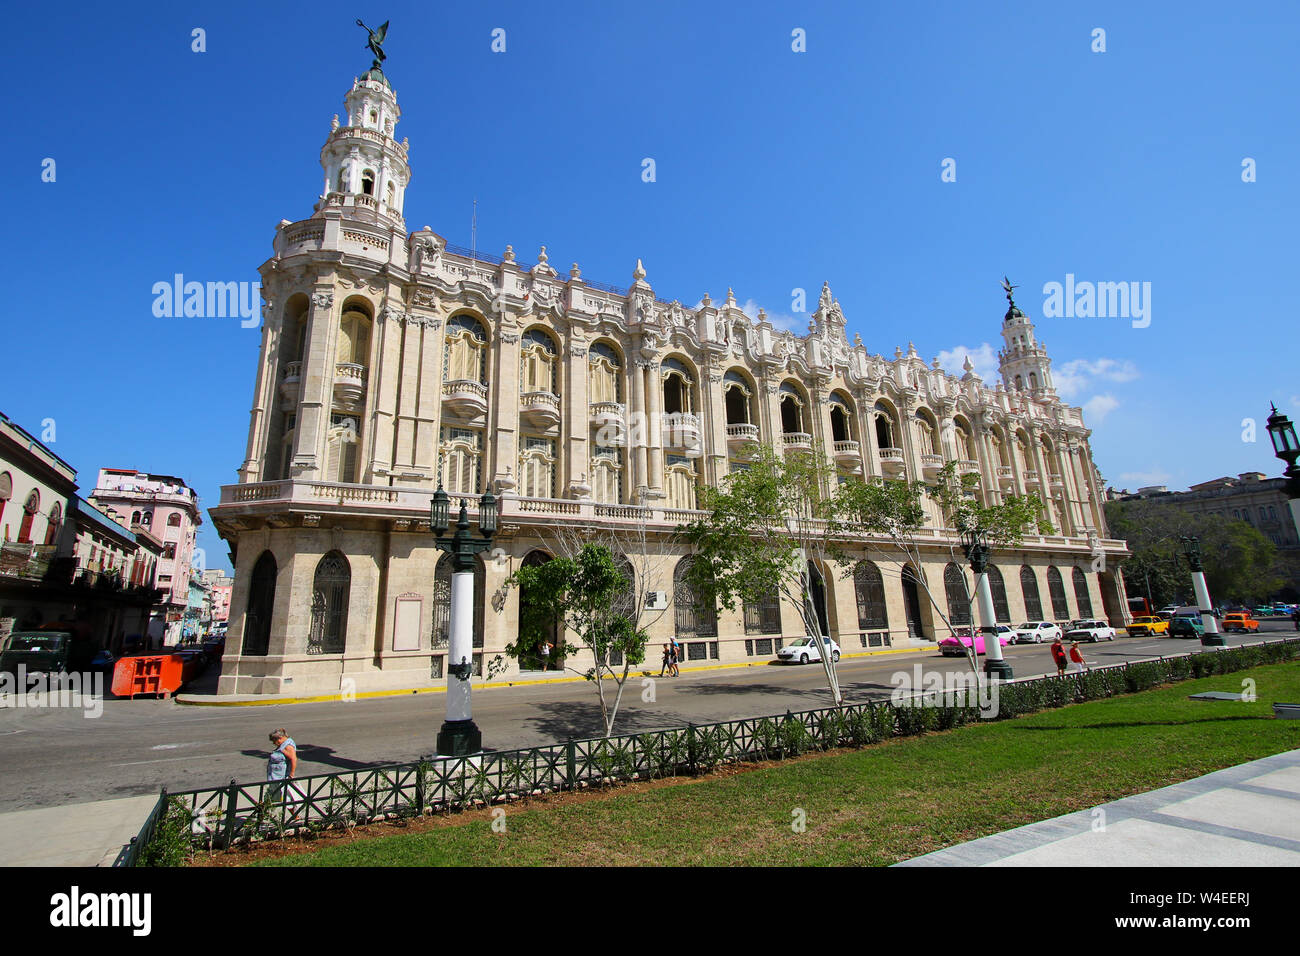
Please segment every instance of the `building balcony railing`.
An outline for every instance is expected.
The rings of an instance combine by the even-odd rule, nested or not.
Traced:
[[[999,465],[996,469],[997,477],[1000,485],[1004,487],[1013,487],[1015,482],[1014,471],[1011,466],[1003,465]]]
[[[212,511],[216,520],[247,523],[260,514],[276,515],[278,521],[295,512],[318,519],[324,515],[390,519],[409,531],[426,530],[434,487],[416,489],[289,479],[279,481],[222,486],[220,505]],[[696,510],[614,503],[602,503],[587,499],[527,497],[506,493],[499,496],[500,528],[508,534],[512,525],[542,525],[556,520],[573,521],[580,525],[590,522],[622,524],[645,522],[661,533],[704,513]],[[1087,536],[1025,535],[1025,544],[1091,552]],[[955,538],[955,531],[928,527],[918,530],[918,539],[943,543]],[[1107,551],[1122,552],[1127,548],[1122,540],[1103,540],[1100,545]],[[470,513],[477,513],[477,495],[466,496]],[[866,541],[876,539],[872,536],[848,536]]]
[[[919,456],[923,472],[928,475],[934,475],[942,469],[944,463],[942,455],[933,453],[926,453]]]
[[[878,457],[883,470],[889,474],[901,474],[905,469],[905,463],[903,450],[899,448],[885,447],[878,450]]]
[[[801,432],[787,432],[782,435],[782,446],[785,451],[798,450],[810,450],[812,446],[812,437],[810,434]]]
[[[472,380],[455,380],[444,383],[443,398],[444,406],[455,414],[465,418],[472,418],[486,413],[487,407],[488,389],[486,385]]]
[[[726,425],[726,432],[728,445],[733,450],[738,450],[758,442],[759,434],[757,425],[746,423],[735,423]]]
[[[595,442],[596,446],[613,447],[621,447],[627,445],[626,407],[621,403],[615,402],[592,402],[589,408],[589,418],[591,426],[596,429]]]
[[[701,443],[701,429],[699,416],[691,413],[678,412],[665,414],[663,418],[663,440],[665,448],[690,452],[699,451]]]
[[[287,405],[296,405],[299,396],[301,380],[301,362],[290,362],[285,367],[285,372],[280,384],[281,395]]]
[[[1024,481],[1028,484],[1040,484],[1040,473],[1036,470],[1032,469],[1028,469],[1023,472]]]
[[[859,442],[852,440],[841,440],[833,443],[832,450],[835,460],[839,466],[852,473],[860,473],[862,469],[861,451]]]
[[[959,459],[956,464],[958,474],[980,474],[980,469],[978,462],[972,459]]]
[[[558,396],[548,391],[525,392],[521,397],[520,415],[527,421],[536,427],[547,428],[558,425],[561,419],[560,400]]]
[[[365,383],[366,367],[355,363],[338,363],[335,368],[333,391],[335,404],[347,408],[355,407],[361,400],[365,392]]]

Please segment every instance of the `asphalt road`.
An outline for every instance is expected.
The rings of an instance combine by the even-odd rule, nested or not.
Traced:
[[[224,708],[193,706],[158,700],[106,700],[100,716],[90,720],[81,709],[0,706],[0,812],[155,793],[164,785],[172,791],[262,778],[270,730],[283,725],[299,744],[300,775],[407,761],[432,752],[445,701],[443,694],[424,694],[340,702]],[[629,681],[616,729],[625,732],[823,707],[830,703],[822,667],[773,665],[697,672],[653,681],[654,701],[644,701],[640,678]],[[600,734],[601,725],[594,685],[582,682],[488,689],[475,692],[475,716],[488,747],[506,749]],[[888,696],[895,686],[890,676],[920,663],[927,672],[965,671],[967,662],[925,650],[845,660],[838,665],[841,684],[848,701]],[[1192,651],[1196,644],[1182,639],[1121,639],[1085,647],[1085,658],[1098,665]],[[1005,649],[1018,678],[1053,671],[1048,645],[1024,645]],[[1261,634],[1295,634],[1290,622],[1264,622]],[[1256,641],[1256,636],[1229,635],[1228,644]]]

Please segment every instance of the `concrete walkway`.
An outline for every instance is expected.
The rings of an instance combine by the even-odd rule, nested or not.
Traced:
[[[0,866],[61,866],[82,867],[111,866],[123,848],[139,831],[158,799],[157,794],[48,808],[23,810],[0,814]]]
[[[1014,829],[904,861],[898,866],[1179,866],[1300,866],[1300,749],[1219,771],[1176,785],[1122,799],[1097,807]]]

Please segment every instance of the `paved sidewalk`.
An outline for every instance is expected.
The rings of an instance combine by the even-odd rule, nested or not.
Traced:
[[[157,794],[56,807],[16,811],[0,814],[0,866],[61,866],[82,867],[111,866],[122,849],[137,834],[158,799]]]
[[[1300,749],[1215,772],[1186,782],[982,838],[902,862],[898,866],[1180,866],[1300,866]]]

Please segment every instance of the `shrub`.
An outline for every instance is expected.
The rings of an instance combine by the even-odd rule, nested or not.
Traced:
[[[179,797],[169,797],[156,822],[148,841],[140,852],[138,866],[178,866],[188,863],[192,855],[192,827],[194,816]]]
[[[811,740],[809,733],[801,720],[788,715],[780,727],[780,738],[783,755],[788,756],[798,755],[807,748]]]

